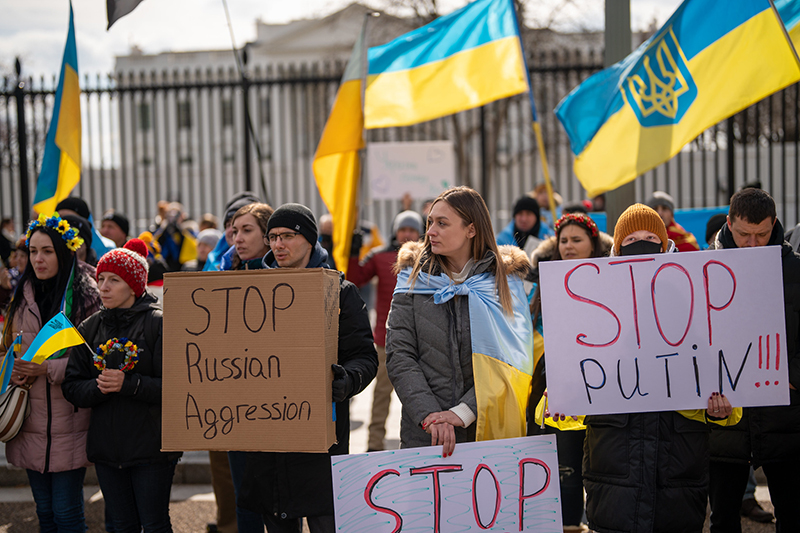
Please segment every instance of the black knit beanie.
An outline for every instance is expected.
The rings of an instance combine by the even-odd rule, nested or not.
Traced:
[[[540,207],[536,199],[532,197],[526,195],[519,198],[515,203],[512,216],[516,216],[519,212],[524,211],[530,211],[534,213],[538,218],[540,215]]]
[[[83,218],[88,220],[91,215],[90,210],[86,202],[82,198],[76,197],[68,197],[57,204],[56,211],[65,210],[69,210],[73,211]]]
[[[312,212],[305,206],[295,203],[287,203],[275,210],[268,222],[268,232],[274,228],[288,228],[298,232],[313,246],[317,243],[318,235],[318,231],[316,221]]]

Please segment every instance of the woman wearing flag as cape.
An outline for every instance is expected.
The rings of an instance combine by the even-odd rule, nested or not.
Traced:
[[[70,350],[66,349],[56,353],[40,364],[16,360],[11,378],[15,385],[30,384],[30,413],[17,436],[6,444],[8,463],[26,469],[35,501],[41,531],[85,531],[83,507],[83,483],[86,467],[90,464],[86,456],[86,443],[90,412],[84,409],[75,409],[64,397],[61,390]],[[20,280],[6,315],[6,324],[0,349],[5,352],[20,332],[22,349],[18,355],[24,354],[42,327],[62,310],[73,324],[78,324],[99,309],[99,294],[94,278],[94,268],[76,259],[74,251],[84,243],[76,230],[56,214],[49,218],[42,215],[30,224],[26,238],[29,254],[28,264]]]
[[[526,254],[514,246],[497,247],[487,207],[480,195],[468,187],[455,187],[444,192],[433,203],[428,219],[428,229],[423,243],[407,242],[398,253],[398,279],[388,320],[386,352],[388,374],[402,403],[401,446],[405,448],[442,444],[443,457],[452,455],[456,443],[524,436],[526,408],[532,371],[532,328],[522,281],[531,267]]]

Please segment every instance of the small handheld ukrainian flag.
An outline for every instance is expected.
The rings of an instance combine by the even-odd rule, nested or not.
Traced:
[[[590,77],[568,95],[555,110],[568,134],[575,158],[574,171],[590,197],[621,186],[672,157],[687,143],[711,126],[779,90],[800,80],[800,64],[776,11],[768,0],[733,0],[714,2],[703,0],[686,0],[655,35],[624,60]]]
[[[492,101],[522,93],[528,90],[528,82],[525,70],[517,23],[512,0],[477,0],[462,8],[381,46],[370,48],[367,55],[369,62],[364,111],[364,122],[367,129],[410,125],[481,106]]]
[[[45,149],[33,204],[33,209],[39,213],[49,214],[54,213],[57,203],[67,197],[80,180],[81,162],[81,120],[79,74],[72,5],[70,1],[69,28],[51,120],[45,142]]]
[[[37,364],[41,364],[44,360],[66,348],[80,344],[85,344],[85,341],[63,312],[59,312],[44,325],[20,360],[31,361]]]
[[[7,389],[11,374],[14,366],[15,354],[21,350],[21,335],[17,335],[9,349],[6,353],[0,366],[0,395],[2,395]]]

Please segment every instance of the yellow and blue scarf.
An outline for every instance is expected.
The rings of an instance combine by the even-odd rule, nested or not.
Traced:
[[[433,294],[435,304],[443,304],[457,295],[468,297],[470,317],[473,371],[478,412],[477,417],[476,437],[478,441],[526,436],[526,412],[533,369],[533,332],[527,300],[522,280],[515,276],[510,276],[508,282],[513,301],[513,316],[506,315],[496,293],[495,277],[487,272],[476,275],[457,285],[447,276],[443,274],[436,276],[420,273],[412,288],[409,281],[411,270],[409,266],[399,273],[394,294]]]

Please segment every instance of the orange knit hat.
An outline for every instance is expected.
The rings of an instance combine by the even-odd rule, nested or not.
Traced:
[[[637,203],[626,209],[620,216],[615,227],[614,234],[614,249],[615,255],[619,254],[622,241],[629,235],[634,232],[640,230],[645,230],[653,233],[659,237],[662,243],[662,252],[666,251],[668,243],[668,237],[666,228],[663,221],[655,210],[643,204]]]

